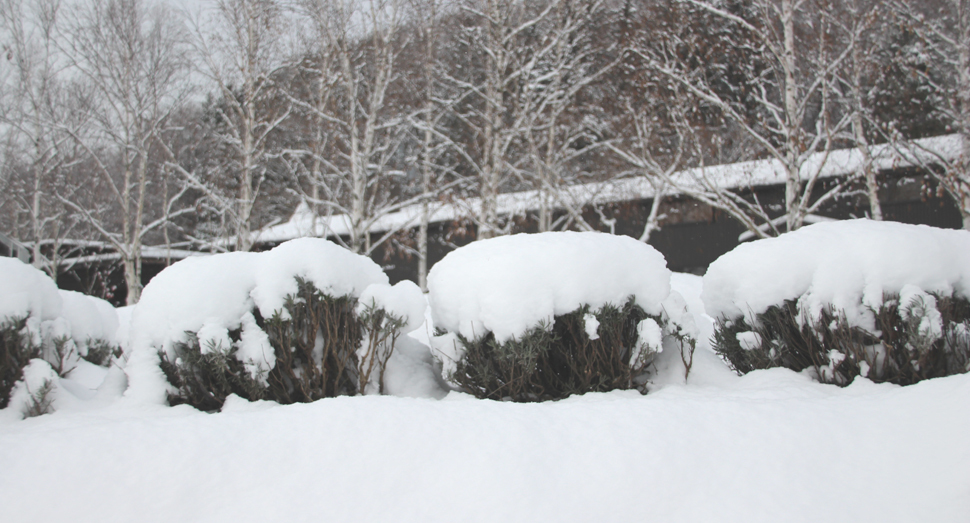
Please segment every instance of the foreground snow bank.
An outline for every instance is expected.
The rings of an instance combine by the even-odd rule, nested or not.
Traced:
[[[645,396],[629,392],[588,395],[554,403],[518,404],[476,400],[456,393],[441,401],[372,396],[326,399],[310,404],[279,406],[265,403],[231,402],[221,414],[206,415],[191,409],[123,406],[88,413],[58,414],[0,426],[0,503],[5,521],[127,522],[396,521],[538,522],[649,521],[776,523],[877,521],[883,523],[963,523],[970,520],[970,456],[965,441],[970,429],[970,375],[933,380],[903,388],[860,381],[845,389],[817,384],[788,370],[759,371],[721,385],[670,386]]]
[[[554,316],[566,314],[585,304],[596,310],[606,304],[621,306],[631,297],[647,314],[660,315],[662,302],[670,292],[670,274],[662,255],[652,247],[628,237],[591,232],[553,232],[536,234],[519,234],[475,242],[451,252],[433,267],[428,276],[429,299],[435,326],[471,339],[480,338],[490,331],[500,343],[518,336],[543,322],[551,324]]]
[[[844,311],[850,323],[874,329],[869,309],[878,309],[886,293],[899,294],[909,285],[926,292],[970,298],[970,232],[891,222],[883,222],[861,219],[810,225],[780,236],[741,245],[712,263],[704,277],[702,298],[708,314],[714,317],[734,318],[743,316],[750,323],[770,306],[780,304],[787,300],[798,300],[799,309],[816,319],[827,305]]]
[[[117,402],[91,407],[92,401],[26,421],[0,420],[0,519],[13,521],[144,522],[356,521],[583,522],[605,520],[766,523],[850,522],[854,521],[960,523],[970,520],[970,454],[965,445],[970,428],[970,375],[935,379],[904,388],[858,380],[845,389],[821,385],[788,370],[776,369],[735,376],[710,352],[703,336],[687,384],[677,358],[659,358],[656,385],[649,395],[618,391],[538,404],[518,404],[476,400],[454,392],[442,401],[385,397],[344,397],[286,406],[231,397],[220,414],[205,414],[184,406],[172,408]],[[706,333],[712,326],[699,299],[700,277],[676,274],[671,280]],[[415,379],[420,373],[403,365],[388,368],[388,379],[418,395],[433,395],[433,382]],[[418,329],[393,355],[425,367],[428,355]],[[101,387],[122,394],[125,376],[112,373]]]

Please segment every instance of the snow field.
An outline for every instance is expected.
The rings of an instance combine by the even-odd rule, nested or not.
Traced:
[[[669,385],[644,397],[634,392],[591,394],[553,403],[517,404],[477,400],[453,392],[443,401],[376,396],[335,398],[288,406],[249,402],[229,403],[224,413],[207,415],[186,407],[167,408],[119,403],[113,408],[77,413],[61,413],[0,426],[0,497],[5,520],[99,522],[150,521],[360,521],[581,522],[611,520],[661,521],[786,522],[963,522],[970,513],[970,456],[964,441],[970,428],[970,377],[962,376],[932,380],[904,388],[860,382],[845,389],[822,385],[786,370],[758,371],[720,385]]]

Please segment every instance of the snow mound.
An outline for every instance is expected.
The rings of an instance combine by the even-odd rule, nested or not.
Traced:
[[[50,381],[49,405],[43,410],[49,412],[73,405],[94,395],[108,371],[83,359],[94,342],[116,343],[119,320],[114,308],[106,301],[76,292],[59,290],[46,274],[16,259],[0,257],[0,322],[17,317],[26,317],[26,332],[30,337],[30,343],[39,348],[39,358],[33,359],[23,370],[23,377],[11,391],[10,402],[1,417],[21,419],[29,408],[34,394],[38,392],[46,381]]]
[[[787,300],[798,300],[799,309],[815,320],[827,305],[844,310],[850,323],[872,329],[870,308],[875,310],[882,304],[884,293],[899,294],[905,290],[910,294],[919,291],[970,298],[970,232],[890,222],[880,222],[862,219],[810,225],[778,237],[741,245],[712,263],[703,279],[702,297],[707,314],[714,317],[734,318],[743,316],[753,326],[756,315]]]
[[[381,268],[369,258],[354,253],[329,241],[315,238],[304,238],[286,242],[268,252],[259,254],[255,276],[255,287],[252,291],[252,296],[262,315],[268,318],[276,311],[282,311],[285,296],[297,293],[296,276],[311,283],[323,293],[332,296],[359,296],[371,284],[389,285],[388,278]]]
[[[51,320],[56,318],[60,315],[62,303],[56,284],[43,272],[14,258],[0,257],[0,321],[15,317],[30,317],[39,320]]]
[[[433,357],[427,346],[409,336],[402,336],[397,340],[395,349],[388,362],[384,378],[385,392],[391,396],[442,399],[447,393],[439,381],[439,374],[435,369]]]
[[[425,313],[428,305],[421,290],[415,283],[405,279],[392,287],[384,284],[369,285],[360,296],[357,311],[360,315],[368,306],[381,309],[405,322],[401,330],[402,334],[412,333],[425,322]]]
[[[435,325],[473,340],[493,331],[497,341],[502,342],[521,335],[544,321],[551,325],[555,316],[569,313],[588,303],[593,310],[608,304],[621,306],[632,296],[640,307],[650,314],[660,314],[661,303],[670,293],[670,274],[663,256],[653,248],[632,238],[593,232],[549,232],[537,234],[520,234],[476,242],[451,252],[432,268],[428,277],[429,299]]]
[[[173,345],[187,341],[188,333],[196,334],[203,350],[220,347],[227,349],[232,345],[228,331],[242,329],[237,356],[256,375],[260,369],[267,370],[275,366],[275,357],[264,331],[257,325],[252,313],[255,307],[265,319],[278,312],[285,320],[288,315],[283,307],[286,296],[297,293],[296,277],[312,283],[321,291],[332,296],[358,296],[370,285],[388,286],[388,279],[379,266],[366,257],[352,253],[326,240],[314,238],[304,238],[287,242],[269,251],[260,253],[229,253],[184,259],[163,270],[145,287],[140,301],[132,315],[129,335],[131,355],[126,370],[130,386],[125,395],[144,401],[162,404],[168,386],[158,366],[157,349],[173,356]]]
[[[81,355],[86,355],[88,346],[93,340],[102,340],[112,344],[116,343],[116,336],[119,326],[119,318],[113,306],[104,300],[73,291],[59,290],[62,303],[61,317],[65,318],[70,325],[70,336],[76,344]]]
[[[24,367],[22,376],[13,387],[8,405],[0,415],[0,419],[17,420],[29,416],[32,409],[38,410],[33,415],[45,414],[55,410],[55,405],[63,396],[59,386],[60,380],[57,374],[48,362],[35,357]],[[50,388],[45,395],[45,388]],[[39,404],[47,404],[43,406]]]

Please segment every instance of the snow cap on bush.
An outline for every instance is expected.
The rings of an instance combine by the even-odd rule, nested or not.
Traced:
[[[57,318],[61,314],[62,301],[56,285],[52,279],[43,272],[14,258],[0,257],[0,321],[15,317],[30,317],[39,320],[49,320]]]
[[[61,386],[59,377],[49,363],[39,358],[34,358],[23,370],[23,375],[13,388],[7,408],[0,412],[0,420],[4,419],[17,420],[26,417],[49,413],[56,410],[56,404],[68,399]]]
[[[91,340],[103,340],[110,343],[116,343],[116,336],[119,326],[119,319],[114,307],[106,301],[95,297],[72,291],[60,290],[59,292],[62,302],[61,317],[65,318],[70,325],[70,337],[81,347],[85,347]]]
[[[286,318],[283,306],[286,296],[297,293],[296,277],[314,284],[320,291],[335,296],[358,296],[370,284],[388,284],[388,279],[379,266],[367,257],[352,253],[324,239],[304,238],[284,243],[270,251],[259,253],[229,253],[184,259],[163,270],[146,286],[132,316],[130,331],[132,354],[126,370],[131,385],[126,395],[150,402],[162,403],[168,386],[158,366],[157,349],[171,354],[174,344],[187,341],[187,332],[196,333],[203,351],[219,345],[228,350],[229,330],[242,329],[238,356],[254,373],[261,366],[265,371],[275,366],[275,356],[265,334],[256,323],[252,313],[255,307],[266,319],[278,311]]]
[[[429,299],[435,326],[460,334],[469,339],[477,339],[491,331],[500,343],[519,336],[543,322],[551,325],[555,316],[567,314],[587,303],[594,311],[606,304],[621,306],[631,297],[648,315],[662,313],[661,302],[668,296],[670,275],[663,256],[652,247],[629,237],[593,232],[548,232],[500,237],[473,243],[451,252],[433,267],[428,276]]]
[[[749,324],[754,324],[756,315],[787,300],[798,300],[799,309],[816,319],[827,305],[844,311],[849,322],[872,329],[867,309],[881,306],[884,293],[899,294],[908,284],[926,292],[970,297],[970,232],[891,222],[880,222],[861,219],[814,224],[777,237],[740,245],[711,264],[704,278],[702,297],[707,313],[714,317],[733,318],[744,316]]]
[[[427,307],[427,302],[421,290],[413,281],[404,280],[392,286],[385,284],[376,284],[368,286],[360,296],[357,311],[360,315],[368,306],[382,309],[391,315],[401,319],[406,323],[401,330],[401,334],[406,334],[415,330],[425,322],[425,314]]]
[[[169,266],[153,278],[145,288],[131,318],[131,338],[134,346],[154,346],[169,351],[172,343],[186,341],[186,332],[193,332],[214,339],[219,329],[238,328],[244,314],[249,313],[254,305],[250,294],[255,286],[255,270],[258,253],[227,253],[210,256],[190,257]]]
[[[276,311],[281,311],[286,318],[283,306],[285,297],[297,293],[297,277],[311,283],[324,294],[332,296],[350,296],[359,297],[366,287],[372,284],[389,285],[388,278],[381,268],[369,258],[352,252],[329,241],[315,238],[303,238],[286,242],[268,252],[260,253],[257,263],[255,277],[255,287],[252,291],[252,296],[263,317],[269,317]]]

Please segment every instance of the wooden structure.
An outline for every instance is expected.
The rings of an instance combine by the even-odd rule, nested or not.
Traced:
[[[18,241],[0,232],[0,256],[17,258],[24,262],[29,264],[31,255],[30,250]]]

